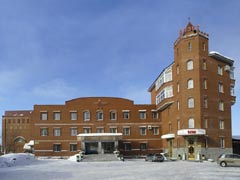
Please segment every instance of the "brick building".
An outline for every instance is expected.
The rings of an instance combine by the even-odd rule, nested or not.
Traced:
[[[220,153],[227,152],[232,152],[231,117],[231,107],[235,102],[234,89],[235,81],[233,75],[234,68],[232,60],[216,52],[209,52],[208,47],[208,34],[199,30],[199,27],[194,26],[189,22],[187,26],[179,33],[179,37],[174,44],[174,61],[168,67],[164,68],[157,78],[148,89],[151,94],[151,104],[139,105],[130,100],[121,98],[101,97],[97,97],[79,98],[67,101],[61,105],[35,105],[31,113],[30,112],[17,117],[14,121],[16,125],[20,126],[18,119],[25,119],[29,117],[29,121],[31,128],[24,130],[31,134],[22,135],[21,133],[17,135],[24,137],[26,143],[30,140],[34,140],[34,147],[36,156],[69,156],[83,150],[87,153],[110,153],[117,149],[121,151],[124,155],[141,155],[163,151],[168,152],[171,157],[177,157],[190,160],[197,160],[201,157],[212,158],[216,158]],[[8,137],[10,131],[4,130],[13,126],[8,119],[15,119],[14,116],[6,111],[5,115],[3,116],[3,136]],[[3,146],[7,145],[7,137],[3,142]]]

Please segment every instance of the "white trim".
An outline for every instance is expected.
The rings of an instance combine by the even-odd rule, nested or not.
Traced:
[[[146,112],[148,110],[137,110],[140,112]]]
[[[122,112],[130,112],[130,110],[122,110]]]
[[[170,139],[175,138],[175,134],[165,134],[161,136],[161,139]]]
[[[84,137],[99,136],[121,136],[124,134],[120,133],[83,133],[76,135],[79,137]]]

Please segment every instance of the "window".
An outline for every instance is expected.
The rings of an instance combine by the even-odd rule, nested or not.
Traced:
[[[177,86],[177,91],[179,94],[180,90],[180,85],[178,81]]]
[[[159,135],[159,127],[152,127],[153,133],[155,135]]]
[[[188,51],[191,51],[192,49],[192,43],[190,42],[188,42]]]
[[[204,79],[203,82],[203,88],[206,89],[207,89],[207,79]]]
[[[110,133],[117,133],[117,127],[110,127]]]
[[[61,150],[61,144],[53,144],[53,151],[56,152],[60,152]]]
[[[194,83],[192,79],[189,79],[187,82],[187,87],[188,89],[192,89],[194,87]]]
[[[202,68],[203,70],[207,70],[207,65],[206,60],[203,60]]]
[[[224,111],[224,102],[223,101],[219,101],[219,111]]]
[[[206,45],[204,41],[202,44],[202,47],[203,51],[206,51]]]
[[[129,111],[123,111],[123,119],[129,119],[130,118],[130,114]]]
[[[194,128],[194,119],[192,118],[191,117],[188,121],[188,128]]]
[[[70,119],[73,120],[77,120],[77,112],[70,112]]]
[[[48,128],[40,128],[40,136],[48,136]]]
[[[95,130],[97,130],[97,133],[104,133],[104,128],[103,127],[99,127]]]
[[[146,112],[144,111],[139,111],[139,118],[142,119],[146,119]]]
[[[223,70],[222,66],[218,65],[218,75],[223,75]]]
[[[91,133],[91,128],[85,127],[84,129],[83,127],[83,132],[87,134],[87,133]]]
[[[117,115],[116,111],[110,111],[110,120],[117,120]]]
[[[167,68],[166,68],[163,73],[159,76],[155,83],[155,89],[158,90],[160,88],[162,84],[167,82],[172,81],[172,66],[171,66]]]
[[[232,67],[230,71],[230,79],[234,79],[234,68]]]
[[[156,97],[156,103],[158,104],[166,98],[174,97],[173,96],[173,86],[168,86],[164,88]]]
[[[178,99],[177,104],[177,109],[179,112],[180,108],[180,103]]]
[[[230,94],[231,96],[235,96],[235,94],[234,85],[231,85],[230,88]]]
[[[225,148],[225,139],[224,138],[220,138],[220,148]]]
[[[129,151],[133,148],[131,148],[131,143],[124,143],[124,149],[125,151]]]
[[[78,132],[77,133],[77,128],[73,127],[75,128],[70,128],[70,135],[72,136],[76,136]]]
[[[96,117],[97,115],[97,120],[103,120],[103,112],[101,111],[97,111]]]
[[[224,129],[224,120],[219,120],[219,129]]]
[[[147,143],[140,143],[140,150],[142,151],[147,150]]]
[[[208,127],[208,119],[205,118],[203,121],[203,128],[207,129]]]
[[[146,127],[141,127],[139,128],[140,132],[140,135],[146,135]]]
[[[125,136],[129,136],[130,134],[130,127],[124,127],[123,130],[123,135]]]
[[[208,98],[205,97],[203,101],[203,106],[205,109],[208,108]]]
[[[88,111],[84,111],[83,114],[83,120],[85,121],[89,121],[90,119],[90,112]]]
[[[152,119],[158,119],[158,112],[156,111],[152,111]]]
[[[47,120],[48,118],[48,113],[46,112],[40,112],[40,119],[43,120]]]
[[[177,126],[178,130],[181,129],[181,124],[179,118],[177,121]]]
[[[77,144],[70,144],[70,150],[71,152],[76,151],[77,151]]]
[[[56,136],[61,136],[61,128],[54,128],[53,131],[53,135]]]
[[[188,101],[188,108],[194,108],[194,98],[189,98]]]
[[[192,60],[188,60],[187,63],[187,70],[193,70],[193,61]]]
[[[223,93],[224,93],[223,86],[223,84],[222,83],[218,83],[218,92]]]
[[[54,120],[60,120],[60,116],[61,116],[60,112],[53,112],[53,114],[54,118],[53,116]]]
[[[179,74],[179,65],[177,65],[176,69],[176,73]]]

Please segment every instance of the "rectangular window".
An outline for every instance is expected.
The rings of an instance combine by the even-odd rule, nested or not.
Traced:
[[[142,151],[147,150],[147,143],[140,143],[140,150]]]
[[[223,84],[222,83],[218,83],[218,92],[223,93],[224,93]]]
[[[110,120],[117,120],[117,115],[116,111],[111,111],[110,114]]]
[[[130,118],[130,114],[129,111],[123,111],[123,119],[129,119]]]
[[[234,79],[234,72],[233,68],[231,68],[230,73],[230,79]]]
[[[48,136],[48,128],[40,128],[40,136]]]
[[[40,119],[43,120],[47,120],[48,118],[48,113],[46,112],[40,112]]]
[[[219,103],[219,111],[224,111],[224,103],[225,102],[221,101]]]
[[[203,124],[203,128],[207,129],[208,127],[208,119],[204,119],[203,122],[204,120]]]
[[[139,129],[140,133],[139,131],[140,135],[146,135],[146,127],[140,127]]]
[[[125,136],[129,136],[130,134],[130,127],[124,127],[123,130],[123,135]]]
[[[153,133],[155,135],[159,135],[159,127],[152,127]]]
[[[60,152],[61,150],[61,144],[53,144],[53,151],[56,152]]]
[[[83,128],[84,133],[91,133],[91,128]]]
[[[90,112],[88,111],[84,111],[83,114],[83,120],[85,121],[89,121],[90,119]]]
[[[110,133],[117,133],[117,128],[115,127],[110,127]]]
[[[61,136],[61,128],[54,128],[53,131],[53,135],[56,136]]]
[[[225,148],[225,139],[224,138],[220,138],[220,148]]]
[[[97,130],[97,133],[104,133],[104,128],[103,127],[99,127],[95,130]]]
[[[70,151],[72,152],[77,151],[77,144],[70,144]]]
[[[222,66],[218,65],[218,75],[223,75],[223,70]]]
[[[125,151],[129,151],[133,148],[131,148],[131,143],[124,143],[124,149]]]
[[[60,116],[61,116],[60,112],[53,112],[54,120],[60,120]]]
[[[72,136],[76,136],[78,132],[77,133],[77,128],[73,127],[75,128],[70,128],[70,135]]]
[[[178,130],[182,128],[181,127],[180,120],[177,120],[177,126]]]
[[[156,111],[152,111],[152,119],[158,119],[158,112]]]
[[[192,49],[192,43],[190,42],[188,42],[188,51],[191,51]]]
[[[224,120],[219,120],[219,129],[222,129],[223,131],[224,127]]]
[[[77,120],[77,112],[70,112],[70,119],[73,120]]]
[[[205,109],[208,108],[208,98],[204,98],[203,103],[203,105]]]
[[[231,96],[235,96],[235,94],[234,85],[231,85],[230,88],[230,94]]]
[[[146,111],[139,111],[139,118],[142,119],[146,119]]]
[[[97,115],[97,120],[99,121],[103,120],[103,112],[101,111],[97,111],[96,117]]]
[[[207,89],[207,79],[204,79],[203,82],[203,89]]]

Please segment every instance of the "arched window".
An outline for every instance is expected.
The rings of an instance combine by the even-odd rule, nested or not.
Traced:
[[[189,79],[187,82],[187,88],[190,89],[194,88],[194,83],[193,79]]]
[[[194,108],[194,98],[189,98],[188,101],[188,108]]]
[[[20,136],[19,136],[15,138],[14,141],[16,143],[25,143],[26,141],[24,137]]]
[[[188,60],[187,63],[187,70],[193,70],[193,61],[192,60]]]
[[[188,128],[194,128],[194,119],[193,118],[189,118],[188,123]]]

